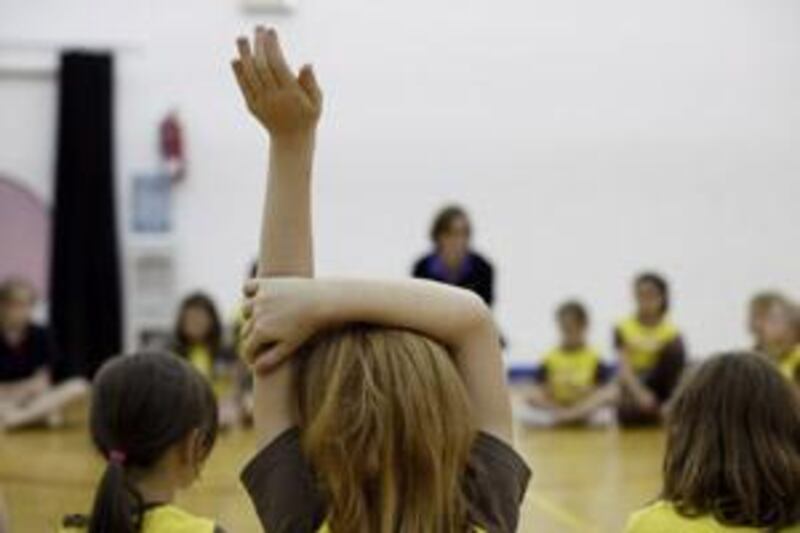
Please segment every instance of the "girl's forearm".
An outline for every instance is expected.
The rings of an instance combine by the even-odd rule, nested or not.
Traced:
[[[344,280],[339,279],[319,281],[322,294],[320,310],[323,324],[330,325],[352,322],[365,322],[390,327],[409,329],[430,337],[452,349],[458,347],[477,333],[493,338],[497,336],[492,317],[484,303],[473,293],[434,282],[410,280],[397,281]]]
[[[315,143],[313,131],[307,135],[288,138],[273,138],[270,148],[267,194],[264,203],[264,212],[262,223],[259,269],[259,276],[280,276],[309,277],[313,276],[313,254],[311,208],[311,176]]]

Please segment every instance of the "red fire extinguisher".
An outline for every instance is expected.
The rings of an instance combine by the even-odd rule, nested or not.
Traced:
[[[186,168],[186,157],[183,139],[183,129],[176,111],[171,111],[162,121],[160,127],[160,147],[161,155],[166,171],[171,177],[173,181],[180,181],[185,176]]]

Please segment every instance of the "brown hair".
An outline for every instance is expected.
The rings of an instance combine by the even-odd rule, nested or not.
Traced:
[[[787,302],[787,298],[779,292],[775,291],[763,291],[758,293],[757,293],[751,298],[749,306],[750,308],[750,312],[753,313],[766,310],[777,304],[780,305],[785,305]]]
[[[800,519],[800,398],[795,389],[778,371],[772,363],[762,356],[744,352],[718,355],[704,363],[681,385],[669,415],[667,449],[663,466],[664,476],[663,498],[672,503],[680,514],[687,516],[711,515],[724,525],[778,529],[797,524]]]
[[[645,272],[638,274],[634,281],[634,287],[637,288],[643,285],[649,284],[656,288],[662,298],[661,314],[664,315],[670,310],[671,301],[670,300],[670,287],[668,282],[665,277],[660,274],[653,272]]]
[[[567,316],[571,316],[577,320],[581,326],[586,327],[589,323],[589,315],[585,306],[577,300],[570,300],[565,302],[559,306],[556,312],[556,317],[559,322]]]
[[[185,332],[185,325],[186,315],[189,309],[194,308],[203,310],[209,318],[209,329],[203,341],[211,352],[214,357],[218,356],[222,347],[223,335],[223,328],[219,313],[211,297],[203,292],[194,292],[185,297],[181,302],[174,327],[174,334],[175,344],[174,351],[185,358],[190,350],[190,342]]]
[[[303,449],[320,479],[329,502],[328,519],[331,530],[338,533],[461,532],[467,530],[466,505],[461,486],[475,432],[471,419],[468,395],[455,366],[446,350],[430,339],[408,331],[359,325],[328,333],[304,348],[298,358],[297,386]]]
[[[0,304],[5,304],[11,299],[14,294],[14,292],[21,289],[28,292],[32,300],[35,300],[37,296],[36,290],[31,282],[21,277],[10,277],[12,278],[7,278],[0,282]]]
[[[448,231],[455,220],[459,218],[463,218],[467,221],[471,233],[471,228],[469,224],[469,217],[465,209],[457,205],[451,205],[443,208],[436,214],[430,232],[430,238],[435,244],[441,236]]]
[[[215,443],[218,429],[218,413],[216,399],[207,381],[186,362],[168,353],[147,352],[115,358],[104,364],[95,378],[91,401],[90,430],[95,447],[107,461],[107,465],[96,490],[93,509],[86,528],[88,533],[131,533],[139,531],[146,503],[130,478],[130,470],[152,470],[168,450],[196,430],[201,440],[203,460],[210,454]]]

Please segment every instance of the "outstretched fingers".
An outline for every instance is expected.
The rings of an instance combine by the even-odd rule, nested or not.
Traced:
[[[301,69],[298,78],[298,82],[308,97],[315,106],[320,106],[322,99],[322,92],[317,81],[312,65],[304,65]]]
[[[239,55],[238,62],[240,65],[241,73],[247,85],[251,89],[251,94],[255,94],[263,85],[258,73],[255,62],[248,39],[240,36],[237,40],[237,47]]]
[[[255,87],[252,86],[250,81],[244,71],[244,67],[242,61],[239,59],[235,59],[231,63],[238,85],[248,105],[252,102],[255,95]]]
[[[270,58],[267,50],[268,46],[268,33],[266,29],[261,26],[256,28],[254,36],[255,52],[254,61],[258,75],[265,87],[271,90],[277,89],[280,85],[276,77],[270,64]]]
[[[280,86],[289,86],[295,83],[294,75],[286,60],[276,32],[272,27],[268,31],[261,26],[258,30],[263,49],[263,52],[266,56],[270,68],[274,78]]]

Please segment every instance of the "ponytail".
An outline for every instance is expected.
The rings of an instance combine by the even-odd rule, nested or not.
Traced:
[[[170,448],[183,441],[195,431],[200,431],[204,447],[203,458],[211,451],[217,434],[218,414],[215,397],[207,380],[182,359],[167,353],[146,353],[115,358],[104,365],[95,377],[90,412],[90,430],[95,447],[108,462],[96,491],[92,512],[88,521],[87,533],[136,533],[140,530],[146,503],[143,498],[130,476],[131,471],[144,474],[154,471],[158,466],[159,461]],[[174,406],[174,410],[163,407]]]
[[[142,508],[141,496],[127,481],[123,463],[114,459],[110,460],[96,492],[87,533],[135,533],[139,530]]]

